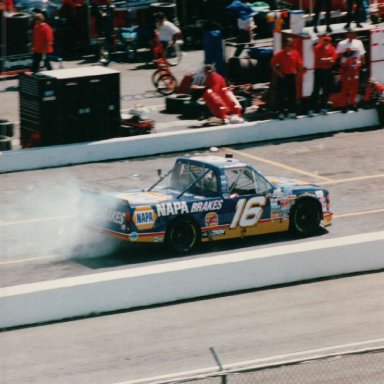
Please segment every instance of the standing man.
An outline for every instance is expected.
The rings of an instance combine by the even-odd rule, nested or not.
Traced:
[[[247,10],[243,9],[239,11],[237,21],[238,33],[236,41],[238,45],[235,52],[234,56],[239,57],[244,49],[249,46],[248,45],[253,39],[253,32],[256,26],[253,19],[254,13]]]
[[[311,118],[313,115],[313,110],[317,111],[318,107],[318,102],[320,91],[322,92],[320,107],[323,114],[327,114],[327,105],[329,94],[329,90],[332,79],[332,68],[336,61],[338,56],[336,49],[332,44],[332,37],[325,35],[320,38],[320,42],[314,47],[314,86],[310,101],[310,108],[308,114]]]
[[[45,22],[45,16],[41,13],[37,13],[33,15],[35,26],[34,24],[33,35],[32,50],[33,54],[32,71],[34,73],[39,72],[41,60],[44,59],[44,64],[47,70],[53,70],[49,60],[49,54],[53,53],[53,32],[51,27]]]
[[[293,48],[293,39],[286,39],[283,49],[279,51],[272,57],[271,62],[273,72],[276,74],[277,84],[277,95],[279,114],[279,119],[283,120],[285,116],[285,108],[287,108],[289,113],[288,117],[296,118],[297,113],[296,108],[296,78],[301,73],[303,66],[302,58],[298,51]]]
[[[351,26],[351,22],[354,20],[356,24],[357,27],[361,28],[362,26],[360,23],[361,18],[360,13],[363,7],[363,5],[362,0],[347,0],[347,23],[344,28],[348,30],[349,30]],[[352,16],[353,11],[353,7],[356,3],[356,7],[353,15]]]
[[[168,20],[162,12],[158,12],[155,17],[157,25],[157,29],[159,33],[159,38],[163,46],[164,51],[166,51],[168,47],[172,47],[177,40],[181,38],[181,30],[173,23]]]
[[[332,30],[330,26],[331,22],[331,16],[332,4],[332,0],[316,0],[314,11],[314,22],[313,20],[314,28],[314,32],[317,33],[318,31],[317,26],[319,18],[319,15],[321,11],[323,5],[325,2],[326,19],[325,17],[326,25],[326,32],[328,33],[332,32]]]
[[[346,39],[339,42],[337,46],[337,52],[340,59],[342,90],[341,88],[342,104],[342,112],[347,112],[348,106],[357,112],[357,98],[359,83],[359,74],[361,66],[365,64],[365,55],[366,51],[362,42],[363,41],[357,39],[355,33],[349,30],[346,34]]]

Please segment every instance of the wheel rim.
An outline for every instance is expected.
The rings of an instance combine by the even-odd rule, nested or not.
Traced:
[[[179,252],[186,252],[193,248],[196,242],[197,234],[195,226],[190,222],[179,222],[174,225],[171,231],[170,235],[170,239],[171,245],[173,249]]]
[[[159,92],[164,95],[169,95],[173,93],[174,93],[176,86],[176,82],[175,78],[171,75],[164,75],[159,78],[159,79],[156,84],[156,87]]]
[[[297,209],[295,215],[295,219],[296,227],[298,231],[304,234],[310,234],[315,232],[318,228],[320,221],[319,213],[317,207],[312,203],[307,202],[300,204]]]

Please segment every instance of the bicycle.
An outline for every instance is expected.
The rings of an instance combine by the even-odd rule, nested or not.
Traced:
[[[160,93],[164,95],[168,95],[173,94],[178,84],[176,79],[172,73],[169,67],[177,65],[180,61],[182,57],[181,47],[182,41],[176,41],[174,45],[165,49],[161,41],[160,41],[158,33],[156,33],[152,44],[152,49],[155,63],[157,67],[151,78],[152,82],[155,87]],[[170,48],[174,50],[174,54],[171,55],[175,57],[169,57]]]

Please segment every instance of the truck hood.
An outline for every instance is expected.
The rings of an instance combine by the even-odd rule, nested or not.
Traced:
[[[176,194],[169,191],[160,192],[132,191],[127,192],[114,194],[114,197],[118,198],[118,199],[127,201],[131,205],[143,205],[141,204],[149,205],[156,204],[170,200],[174,198]]]

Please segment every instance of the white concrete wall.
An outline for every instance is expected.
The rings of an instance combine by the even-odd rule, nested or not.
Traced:
[[[117,310],[133,308],[223,293],[306,280],[316,278],[363,271],[382,269],[384,265],[382,254],[384,242],[384,231],[368,234],[356,235],[333,239],[311,241],[298,244],[285,245],[210,257],[201,258],[96,274],[10,287],[0,289],[0,329],[16,326],[66,319]]]
[[[278,139],[363,128],[379,125],[378,116],[376,109],[371,109],[352,113],[343,114],[338,112],[333,112],[326,116],[317,116],[313,118],[302,116],[297,119],[259,121],[240,124],[179,131],[124,138],[120,138],[94,142],[68,145],[16,150],[0,152],[0,173],[54,167],[116,159],[137,157],[216,146],[230,145]]]

